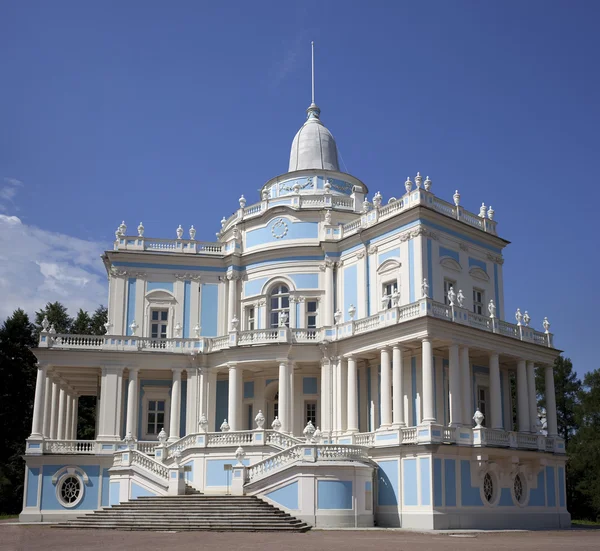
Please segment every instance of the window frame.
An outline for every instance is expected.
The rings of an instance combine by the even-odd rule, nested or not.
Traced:
[[[485,290],[481,289],[482,288],[473,287],[473,313],[480,315],[484,315],[485,309]],[[476,295],[478,292],[480,295],[480,301],[476,301]]]
[[[149,314],[149,335],[151,339],[160,340],[164,340],[168,338],[169,332],[169,309],[164,307],[151,307]],[[155,324],[160,329],[164,326],[164,337],[163,334],[163,330],[157,330],[156,336],[154,336],[153,327]],[[155,320],[153,319],[154,313],[158,314],[159,319]]]
[[[279,327],[280,321],[280,317],[283,312],[287,313],[286,327],[290,327],[290,286],[284,282],[274,283],[269,290],[268,297],[269,311],[269,315],[268,319],[269,323],[269,328],[274,329]],[[278,300],[278,306],[273,309],[273,299]],[[277,321],[274,325],[273,320],[273,314],[277,315]],[[283,306],[284,301],[287,297],[287,306]],[[285,288],[285,292],[281,290]]]
[[[167,386],[168,381],[164,381],[166,386],[152,386],[142,385],[140,389],[140,394],[143,390],[142,417],[138,420],[139,432],[142,441],[158,441],[158,435],[151,434],[147,432],[147,424],[149,409],[149,402],[158,400],[165,401],[164,424],[165,431],[168,432],[170,425],[170,386]]]

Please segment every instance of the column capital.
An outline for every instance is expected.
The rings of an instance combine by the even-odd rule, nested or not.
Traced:
[[[399,343],[395,343],[392,345],[392,349],[399,349],[400,351],[404,351],[405,349],[403,345]]]
[[[137,376],[139,372],[139,367],[135,366],[131,366],[129,367],[128,368],[129,374],[130,376],[133,375]]]
[[[353,353],[350,353],[343,356],[346,360],[358,360],[358,358],[357,354]]]
[[[227,366],[228,370],[236,369],[238,366],[238,362],[227,362]]]
[[[385,345],[383,346],[379,346],[377,349],[378,352],[382,352],[385,351],[389,352],[390,348],[390,346],[389,345]]]
[[[426,342],[430,343],[432,341],[431,337],[427,337],[429,336],[425,337],[424,337],[420,339],[422,343],[426,343]]]

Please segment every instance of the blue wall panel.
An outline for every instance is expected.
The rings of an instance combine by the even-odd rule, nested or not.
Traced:
[[[445,502],[445,507],[452,507],[456,506],[456,460],[452,459],[444,459],[444,470]]]
[[[290,274],[289,278],[290,277],[294,283],[296,289],[319,289],[319,273],[301,273],[299,274]]]
[[[385,506],[398,506],[399,485],[398,464],[398,460],[387,460],[378,462],[378,505]]]
[[[558,473],[559,495],[559,506],[564,508],[565,504],[565,489],[564,468],[562,467],[558,467]]]
[[[386,260],[390,258],[398,258],[399,260],[400,254],[400,250],[399,248],[395,248],[378,255],[378,263],[381,264]]]
[[[243,389],[244,399],[250,399],[254,398],[254,381],[245,381],[243,385]]]
[[[278,242],[287,241],[295,239],[318,239],[318,222],[293,222],[289,219],[285,217],[276,217],[268,223],[266,227],[247,231],[246,234],[246,248],[265,245],[272,242]],[[275,235],[280,236],[276,239]]]
[[[456,251],[443,247],[439,246],[439,257],[449,257],[456,261],[458,263],[460,263],[459,255],[458,251]]]
[[[235,465],[238,463],[234,456],[230,459],[215,459],[207,460],[206,465],[206,487],[215,487],[217,486],[222,487],[231,486],[232,476],[232,471],[228,471],[224,470],[224,465],[228,464]],[[249,459],[244,459],[243,464],[247,466],[249,465]]]
[[[38,501],[38,488],[40,472],[40,468],[29,467],[28,470],[27,484],[26,497],[26,507],[37,507]]]
[[[403,462],[403,483],[404,505],[409,506],[418,506],[417,476],[417,464],[416,459],[405,459]]]
[[[498,271],[498,265],[494,262],[494,279],[495,297],[496,315],[499,319],[503,319],[502,316],[500,306],[499,288]]]
[[[287,509],[296,510],[298,509],[298,482],[296,481],[292,483],[265,494],[265,496]]]
[[[317,508],[322,509],[349,510],[353,509],[353,502],[352,481],[317,480]]]
[[[431,486],[430,457],[420,457],[419,460],[420,475],[421,487],[421,504],[426,506],[431,505]]]
[[[162,282],[148,281],[146,284],[146,292],[157,290],[165,290],[171,293],[175,292],[174,291],[174,282]]]
[[[462,506],[483,506],[479,487],[475,487],[471,486],[470,463],[468,460],[461,460],[460,467],[461,465],[461,498]]]
[[[317,394],[317,378],[315,377],[303,377],[303,394]]]
[[[429,296],[433,299],[435,299],[434,295],[433,276],[432,248],[432,239],[427,239],[427,267],[429,290]]]
[[[502,488],[500,498],[498,502],[498,506],[514,506],[510,488]]]
[[[417,426],[417,381],[416,362],[416,358],[414,355],[411,359],[411,382],[412,406],[412,425],[413,427]]]
[[[343,313],[345,322],[350,320],[348,310],[352,304],[356,308],[358,303],[357,296],[357,265],[356,264],[343,268],[343,275],[344,273],[343,282],[344,286],[343,293]]]
[[[136,499],[140,497],[151,497],[156,495],[155,493],[148,490],[139,485],[132,481],[131,488],[131,498]]]
[[[546,469],[546,480],[547,502],[547,507],[556,507],[556,502],[555,479],[555,471],[554,467],[547,466]]]
[[[218,318],[218,284],[202,284],[201,289],[201,319],[200,323],[202,336],[218,336],[218,330],[217,326]]]
[[[97,509],[99,502],[99,471],[100,469],[98,465],[86,465],[80,467],[87,475],[89,479],[89,483],[85,485],[83,499],[75,506],[68,509],[70,510],[80,510]],[[65,509],[58,501],[56,494],[56,487],[52,482],[52,478],[56,472],[63,468],[66,465],[44,465],[42,472],[42,485],[41,508],[48,510],[63,510]]]
[[[254,295],[261,294],[263,287],[269,279],[265,277],[265,278],[252,279],[252,280],[244,282],[244,296],[250,296]]]
[[[544,469],[538,474],[537,481],[537,488],[530,490],[530,495],[528,505],[531,506],[543,507],[546,505],[545,492],[545,488]]]
[[[438,458],[434,458],[433,463],[433,477],[434,499],[434,506],[439,507],[443,506],[442,466],[442,459]]]
[[[109,493],[110,479],[109,469],[102,469],[102,489],[101,502],[101,506],[110,506],[110,497]]]
[[[487,273],[487,264],[485,261],[481,260],[471,257],[469,257],[468,260],[469,268],[473,267],[477,267],[482,269],[483,271]]]
[[[110,485],[110,493],[109,502],[110,506],[117,505],[120,501],[119,497],[120,489],[120,483],[118,482],[111,482]]]

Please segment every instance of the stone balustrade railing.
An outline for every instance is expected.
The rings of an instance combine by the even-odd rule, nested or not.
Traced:
[[[246,473],[246,483],[252,483],[278,471],[283,468],[300,461],[308,461],[312,463],[317,463],[323,461],[357,461],[370,462],[368,451],[365,447],[354,445],[332,444],[310,444],[306,443],[293,446],[282,451],[254,464],[247,468]]]
[[[283,327],[270,329],[247,331],[232,331],[227,335],[210,338],[205,337],[189,338],[152,339],[145,337],[107,335],[95,337],[80,335],[59,334],[41,331],[39,346],[49,348],[131,351],[158,350],[176,353],[211,353],[226,349],[257,344],[289,343],[294,344],[314,344],[325,340],[338,340],[373,331],[421,317],[428,316],[470,326],[485,331],[548,347],[553,347],[553,334],[548,331],[539,332],[526,325],[511,324],[494,317],[488,317],[476,314],[467,309],[436,302],[428,298],[423,298],[411,304],[388,308],[368,317],[339,324],[335,326],[315,329],[299,329]]]
[[[393,199],[386,206],[381,206],[381,195],[378,202],[357,204],[355,197],[328,193],[298,193],[272,199],[267,199],[247,207],[245,203],[228,219],[222,221],[222,228],[218,235],[224,241],[214,242],[195,241],[195,229],[190,229],[190,239],[183,238],[183,229],[178,228],[178,239],[164,239],[144,237],[142,227],[137,229],[140,234],[136,236],[128,236],[120,231],[126,231],[126,226],[119,227],[114,244],[114,250],[155,251],[214,256],[224,256],[234,252],[238,246],[230,242],[240,239],[239,229],[233,229],[233,237],[226,233],[243,221],[262,216],[268,209],[284,205],[294,209],[333,209],[356,213],[356,220],[338,225],[336,231],[327,234],[326,240],[340,240],[406,210],[419,206],[430,208],[442,214],[488,233],[496,235],[497,222],[492,219],[493,210],[482,210],[479,215],[470,212],[456,204],[452,204],[439,198],[424,188],[412,189],[398,199]]]
[[[113,461],[113,467],[130,466],[136,466],[153,474],[164,481],[168,481],[168,467],[145,454],[135,450],[125,450],[115,454]]]

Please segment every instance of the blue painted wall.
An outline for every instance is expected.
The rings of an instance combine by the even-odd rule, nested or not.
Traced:
[[[537,475],[537,488],[530,490],[530,495],[528,505],[531,506],[543,507],[546,505],[545,484],[544,469]]]
[[[442,464],[442,459],[438,458],[434,458],[433,463],[433,477],[434,499],[434,506],[439,507],[443,506]]]
[[[381,264],[386,260],[394,257],[399,258],[400,254],[400,250],[399,248],[395,248],[378,255],[378,263]]]
[[[558,467],[558,473],[559,495],[559,506],[564,508],[565,504],[565,488],[564,467]]]
[[[303,394],[317,394],[317,378],[315,377],[304,377],[303,380]]]
[[[473,267],[477,267],[482,269],[483,271],[487,273],[487,265],[485,261],[481,260],[471,257],[469,257],[468,260],[469,268]]]
[[[78,510],[97,509],[99,501],[99,471],[100,469],[98,465],[87,465],[79,467],[86,473],[89,478],[89,483],[85,486],[83,499],[74,507],[67,508],[70,510]],[[41,509],[50,510],[66,510],[58,501],[56,494],[56,487],[52,482],[52,476],[66,465],[44,465],[42,472],[42,484]]]
[[[157,290],[165,290],[171,293],[175,292],[174,291],[174,282],[154,282],[148,281],[146,284],[146,292]]]
[[[243,391],[244,395],[244,399],[250,399],[254,398],[254,381],[245,381],[243,385],[244,390]]]
[[[383,506],[398,506],[399,485],[398,464],[398,460],[387,460],[378,462],[378,505]]]
[[[412,405],[412,426],[417,426],[417,384],[416,361],[416,357],[412,356],[411,359],[411,383]]]
[[[155,496],[156,494],[146,489],[132,481],[131,488],[131,498],[136,499],[140,497],[148,497]]]
[[[110,485],[110,497],[109,502],[110,506],[116,505],[120,502],[119,498],[120,488],[120,483],[118,482],[111,482]]]
[[[460,263],[458,250],[456,251],[443,247],[439,246],[439,257],[449,257],[456,261],[458,263]]]
[[[554,467],[546,466],[546,482],[547,504],[548,507],[556,507],[556,502],[555,479],[555,471]]]
[[[445,497],[445,507],[451,507],[456,506],[456,460],[452,459],[444,459]]]
[[[237,460],[233,457],[230,459],[215,459],[207,460],[206,465],[206,487],[224,487],[231,484],[232,478],[232,471],[224,471],[224,465],[229,464],[233,465],[237,464]],[[244,459],[243,464],[247,466],[249,465],[249,459]]]
[[[292,483],[271,492],[265,494],[265,496],[279,504],[283,507],[287,509],[295,510],[299,509],[298,502],[298,492],[299,490],[297,481]]]
[[[499,501],[498,502],[498,506],[512,506],[514,505],[510,488],[501,488],[501,492]]]
[[[419,460],[420,475],[421,487],[421,505],[427,506],[431,504],[431,489],[430,466],[431,462],[429,457],[420,457]]]
[[[319,289],[319,277],[318,273],[301,273],[299,274],[290,274],[289,278],[290,277],[294,283],[296,289]]]
[[[218,336],[218,329],[217,325],[218,321],[218,284],[201,284],[201,307],[202,307],[200,324],[201,326],[201,336]]]
[[[351,304],[356,308],[358,303],[357,294],[357,264],[343,268],[343,280],[344,284],[343,295],[343,313],[345,322],[351,320],[348,311]]]
[[[38,501],[38,488],[40,472],[40,468],[28,467],[28,478],[26,496],[26,507],[37,507]]]
[[[102,469],[102,489],[101,502],[101,506],[110,506],[110,494],[109,496],[110,478],[109,469]]]
[[[416,459],[403,459],[403,483],[404,505],[409,506],[418,506],[417,476],[417,463]]]
[[[298,239],[318,239],[318,222],[293,222],[289,219],[285,217],[276,217],[268,223],[266,227],[247,231],[246,234],[246,247],[249,248],[275,242],[280,242]],[[287,225],[287,231],[283,236],[284,228],[281,226],[277,228],[272,227],[281,220]],[[272,234],[283,235],[278,239]]]
[[[353,510],[353,502],[352,481],[341,481],[317,480],[317,509]]]
[[[463,506],[483,506],[479,487],[475,487],[471,486],[470,463],[468,460],[461,460],[460,464],[461,478],[461,501]]]
[[[494,262],[494,278],[495,298],[496,314],[499,319],[503,319],[502,316],[500,307],[499,288],[498,269],[498,265]]]
[[[135,319],[136,287],[136,278],[129,278],[127,287],[128,291],[127,300],[127,312],[126,317],[127,321],[126,334],[130,336],[132,333],[130,326]]]
[[[434,292],[435,293],[433,282],[433,272],[432,249],[432,240],[427,238],[427,269],[429,289],[429,296],[435,300]]]

